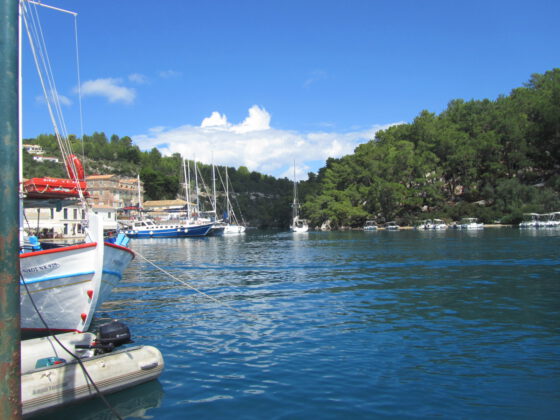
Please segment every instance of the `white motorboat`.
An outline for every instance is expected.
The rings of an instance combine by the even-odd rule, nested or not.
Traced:
[[[477,218],[463,218],[459,224],[459,228],[461,229],[468,230],[479,230],[484,228],[484,224],[479,222]]]
[[[363,229],[365,231],[375,231],[379,228],[378,227],[376,222],[372,220],[369,220],[365,222]]]
[[[400,227],[395,221],[392,221],[385,223],[385,229],[391,231],[395,231],[400,229]]]
[[[537,228],[539,225],[539,214],[537,213],[527,213],[523,214],[523,219],[521,223],[519,224],[519,228]]]
[[[448,225],[441,219],[433,219],[432,224],[432,229],[435,230],[444,230],[448,228]]]

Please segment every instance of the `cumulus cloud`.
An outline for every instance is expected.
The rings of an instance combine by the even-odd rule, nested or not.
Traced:
[[[225,115],[223,115],[218,112],[214,111],[210,117],[204,118],[201,124],[201,128],[229,128],[230,126]]]
[[[98,79],[87,81],[82,84],[81,91],[83,96],[101,96],[106,98],[112,103],[121,102],[129,104],[135,101],[136,93],[134,89],[126,87],[122,85],[122,79],[116,78],[106,78],[104,79]]]
[[[208,117],[204,118],[199,126],[187,125],[174,128],[159,128],[144,134],[133,136],[134,143],[145,151],[157,146],[163,155],[179,153],[185,158],[197,160],[208,164],[212,162],[233,167],[245,166],[250,170],[279,177],[293,178],[294,160],[297,166],[296,175],[297,179],[305,179],[309,171],[316,172],[329,157],[337,158],[352,153],[356,146],[373,138],[376,131],[386,128],[392,124],[384,126],[373,126],[367,129],[341,133],[324,131],[307,133],[287,130],[281,130],[270,127],[271,115],[263,108],[255,105],[248,110],[248,116],[238,124],[231,124],[225,115],[215,111]]]
[[[249,109],[249,115],[240,125],[232,127],[232,130],[237,133],[249,133],[249,132],[266,130],[270,129],[270,124],[271,116],[266,110],[255,105]]]

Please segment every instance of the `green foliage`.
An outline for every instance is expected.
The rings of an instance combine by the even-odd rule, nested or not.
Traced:
[[[144,152],[134,145],[130,137],[120,137],[114,134],[108,139],[104,133],[96,132],[91,135],[84,136],[83,141],[73,136],[69,138],[72,148],[82,161],[87,174],[114,174],[127,177],[135,177],[139,174],[144,186],[146,200],[156,200],[185,198],[182,159],[181,155],[163,156],[157,148]],[[228,175],[234,194],[233,201],[241,207],[237,210],[252,226],[271,227],[283,227],[289,225],[291,214],[292,182],[287,179],[280,179],[250,171],[243,166],[238,169],[228,167]],[[68,177],[63,163],[41,162],[34,161],[31,155],[24,151],[24,178],[49,176],[63,178]],[[34,139],[26,139],[25,143],[41,145],[46,155],[61,158],[57,138],[53,135],[41,135]],[[212,166],[198,163],[198,169],[203,179],[208,183],[212,178]],[[220,172],[224,179],[224,167],[217,167],[216,171]],[[189,161],[190,169],[194,168],[194,161]]]
[[[542,75],[533,75],[526,86],[512,91],[511,95],[496,100],[466,101],[459,99],[450,101],[446,110],[438,115],[423,110],[411,124],[402,124],[377,133],[376,138],[357,147],[354,154],[340,159],[329,159],[325,168],[311,182],[313,187],[305,198],[304,209],[308,217],[316,226],[329,219],[334,226],[360,226],[367,217],[381,222],[393,219],[408,221],[429,216],[457,220],[466,216],[477,217],[488,223],[497,219],[518,221],[523,212],[548,212],[560,209],[560,69],[555,69]]]
[[[452,100],[439,116],[424,109],[411,123],[394,126],[377,133],[376,138],[356,148],[354,154],[337,159],[329,158],[317,174],[310,173],[307,181],[299,183],[298,188],[303,215],[316,227],[329,220],[333,227],[361,227],[368,218],[381,222],[395,220],[406,223],[430,217],[458,220],[462,217],[478,217],[488,223],[499,219],[503,222],[518,222],[524,212],[550,212],[560,210],[560,69],[554,69],[543,74],[533,74],[527,84],[495,100]],[[82,140],[70,135],[73,150],[81,157],[87,174],[108,173],[134,177],[139,174],[145,186],[146,199],[171,199],[184,194],[181,155],[162,156],[157,148],[143,152],[126,137],[95,132]],[[245,219],[255,226],[280,227],[288,225],[291,217],[292,182],[286,178],[279,179],[241,168],[228,168],[229,178]],[[63,165],[36,162],[24,152],[24,177],[43,176],[66,177]],[[24,142],[40,144],[48,156],[61,157],[55,135],[41,135]],[[199,165],[199,170],[204,180],[211,180],[211,165]]]

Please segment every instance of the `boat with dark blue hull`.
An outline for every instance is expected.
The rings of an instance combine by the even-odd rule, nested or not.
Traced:
[[[159,224],[149,219],[135,221],[133,222],[122,230],[123,233],[130,238],[172,238],[195,237],[203,237],[208,235],[213,226],[213,223],[201,224],[193,224],[165,223]]]

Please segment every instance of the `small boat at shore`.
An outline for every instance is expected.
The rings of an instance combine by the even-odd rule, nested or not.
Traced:
[[[118,322],[113,322],[100,327],[98,334],[88,333],[68,333],[21,341],[21,390],[22,412],[25,417],[35,415],[68,404],[98,396],[98,391],[105,395],[147,382],[158,378],[164,369],[164,362],[161,352],[153,346],[136,346],[119,350],[113,350],[117,347],[131,342],[129,328]]]
[[[459,224],[458,225],[459,229],[468,230],[480,230],[484,228],[484,224],[479,222],[477,218],[463,218]]]
[[[385,223],[385,229],[391,231],[395,231],[400,229],[400,227],[395,221],[392,221]]]
[[[366,231],[375,231],[379,228],[378,227],[376,222],[372,220],[368,220],[364,225],[363,230]]]

